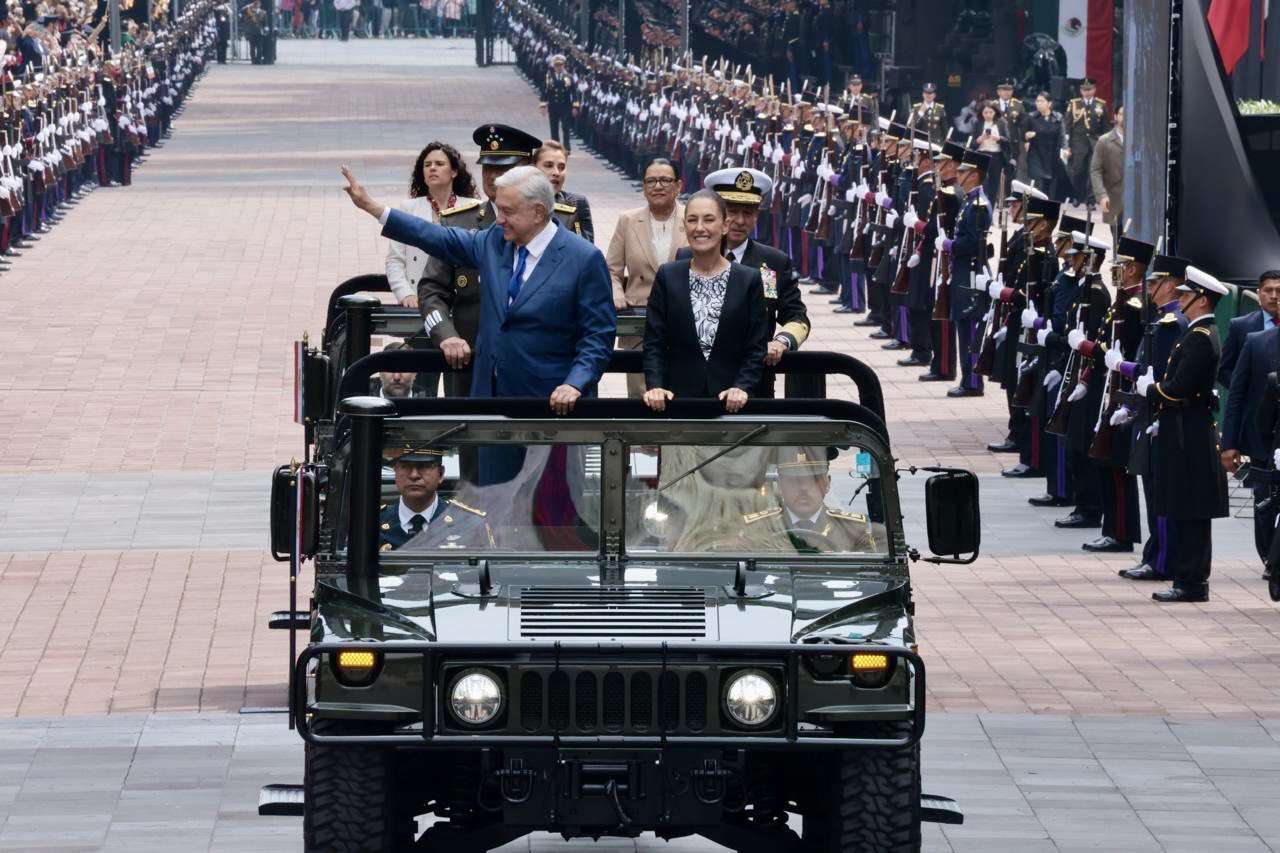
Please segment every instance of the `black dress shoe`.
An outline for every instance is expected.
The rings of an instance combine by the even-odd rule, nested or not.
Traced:
[[[892,335],[880,329],[871,333],[869,337],[876,340],[884,340],[891,339]]]
[[[833,295],[838,293],[838,288],[824,286],[815,287],[810,293],[814,295]]]
[[[980,397],[984,395],[983,391],[975,389],[968,389],[960,387],[955,387],[947,391],[947,396],[952,398],[971,397]]]
[[[893,340],[888,343],[881,346],[883,350],[898,350],[909,349],[910,345],[897,340]]]
[[[798,279],[796,283],[804,285],[815,284],[818,283],[811,277],[806,275]]]
[[[833,313],[837,314],[841,314],[856,313],[855,309],[851,307],[843,305],[840,306],[833,309]]]
[[[1133,543],[1123,543],[1109,536],[1103,536],[1095,540],[1088,542],[1082,544],[1082,549],[1086,551],[1100,553],[1119,553],[1123,552],[1132,553],[1134,549]]]
[[[954,377],[944,375],[929,371],[929,372],[922,374],[917,377],[919,381],[926,382],[948,382],[953,381]]]
[[[834,299],[828,300],[828,304],[839,305],[843,304],[843,299],[841,298]]]
[[[883,324],[880,320],[869,317],[854,322],[853,326],[862,327],[871,327],[873,326],[878,327]]]
[[[986,447],[987,450],[994,453],[1009,453],[1018,452],[1019,449],[1015,443],[1008,439],[995,443],[989,443]]]
[[[1011,468],[1002,470],[1001,476],[1008,478],[1029,478],[1041,476],[1041,472],[1029,466],[1019,463]]]
[[[1135,581],[1168,581],[1168,577],[1158,573],[1153,567],[1143,564],[1138,566],[1125,569],[1119,571],[1118,575],[1122,578]]]
[[[1071,504],[1070,500],[1053,496],[1047,494],[1041,496],[1033,497],[1028,499],[1028,503],[1037,507],[1065,507]]]
[[[897,365],[905,367],[921,366],[926,367],[929,365],[930,359],[913,355],[906,358],[898,360]]]
[[[1064,518],[1058,519],[1054,522],[1056,528],[1071,529],[1084,529],[1101,527],[1101,520],[1100,516],[1088,515],[1078,512],[1074,512]]]
[[[1152,599],[1161,603],[1194,603],[1207,602],[1209,597],[1207,583],[1194,587],[1180,587],[1176,585],[1167,590],[1163,590],[1152,594]]]

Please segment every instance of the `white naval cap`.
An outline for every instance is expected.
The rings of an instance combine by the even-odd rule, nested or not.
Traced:
[[[727,168],[710,173],[704,180],[704,186],[714,191],[728,202],[757,205],[770,195],[773,185],[772,179],[765,173],[759,170],[750,168]]]
[[[1019,195],[1027,195],[1033,198],[1044,200],[1048,200],[1048,196],[1043,192],[1030,185],[1016,179],[1011,182],[1010,188],[1012,192]]]
[[[1222,295],[1226,295],[1230,292],[1227,286],[1215,277],[1196,267],[1187,265],[1184,283],[1178,286],[1177,290],[1185,292],[1193,292],[1197,291]]]

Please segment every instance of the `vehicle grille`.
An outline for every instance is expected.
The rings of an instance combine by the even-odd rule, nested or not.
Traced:
[[[705,638],[707,633],[707,594],[698,588],[610,588],[590,589],[570,587],[528,587],[520,590],[520,632],[522,637],[634,637]]]
[[[670,733],[679,731],[702,732],[708,725],[708,676],[699,670],[665,671],[659,677],[656,697],[651,672],[622,668],[605,671],[583,669],[571,674],[560,669],[545,677],[537,671],[524,670],[517,673],[518,684],[512,684],[513,692],[520,697],[519,721],[527,732],[539,731],[544,717],[552,730],[561,732],[652,733],[657,730],[653,722],[658,719],[662,731]]]

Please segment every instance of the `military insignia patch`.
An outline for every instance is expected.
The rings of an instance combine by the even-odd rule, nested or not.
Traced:
[[[458,275],[455,281],[455,286],[460,289],[465,288],[468,284],[468,280],[466,275]]]
[[[761,266],[761,273],[764,289],[764,296],[768,299],[776,299],[778,295],[777,286],[777,276],[776,272],[765,266]]]
[[[750,172],[744,170],[740,173],[735,181],[735,187],[741,191],[749,191],[753,189],[754,185],[754,180]]]

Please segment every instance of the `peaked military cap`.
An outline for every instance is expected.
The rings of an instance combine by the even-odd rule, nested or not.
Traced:
[[[1050,199],[1044,199],[1032,196],[1027,202],[1024,214],[1024,219],[1047,219],[1056,224],[1061,210],[1061,203]]]
[[[935,83],[931,82],[926,82],[922,88],[922,92],[927,94],[930,93],[937,93],[937,87]]]
[[[1196,267],[1188,265],[1185,271],[1185,279],[1176,289],[1183,292],[1192,292],[1222,296],[1229,294],[1229,288],[1215,277]]]
[[[394,463],[404,462],[409,463],[424,463],[442,465],[444,453],[442,450],[432,448],[414,447],[393,448],[384,450],[384,457]]]
[[[778,450],[776,468],[779,476],[825,474],[829,469],[829,461],[837,455],[835,448],[827,448],[803,446],[801,447],[783,447]]]
[[[1154,254],[1155,249],[1154,245],[1132,238],[1125,236],[1120,238],[1115,254],[1117,259],[1122,259],[1137,262],[1145,266],[1149,264]]]
[[[956,161],[958,163],[962,161],[965,153],[964,147],[948,139],[944,141],[941,150],[937,156],[937,159],[948,159]]]
[[[1058,225],[1058,230],[1062,236],[1067,236],[1072,235],[1077,232],[1083,232],[1087,230],[1088,226],[1084,219],[1070,214],[1063,214]]]
[[[704,181],[705,186],[713,190],[727,202],[754,205],[760,205],[764,198],[768,197],[772,189],[772,180],[766,173],[755,169],[735,168],[727,168],[709,174]]]
[[[971,149],[966,149],[961,160],[961,168],[977,168],[985,174],[989,169],[991,161],[991,156],[987,153]]]
[[[1148,280],[1166,277],[1185,278],[1189,262],[1185,259],[1175,256],[1156,254],[1150,263],[1147,278]]]
[[[541,145],[541,139],[516,128],[500,124],[487,124],[476,128],[473,134],[473,141],[479,146],[480,152],[478,162],[483,165],[510,166],[532,158],[534,153]]]

